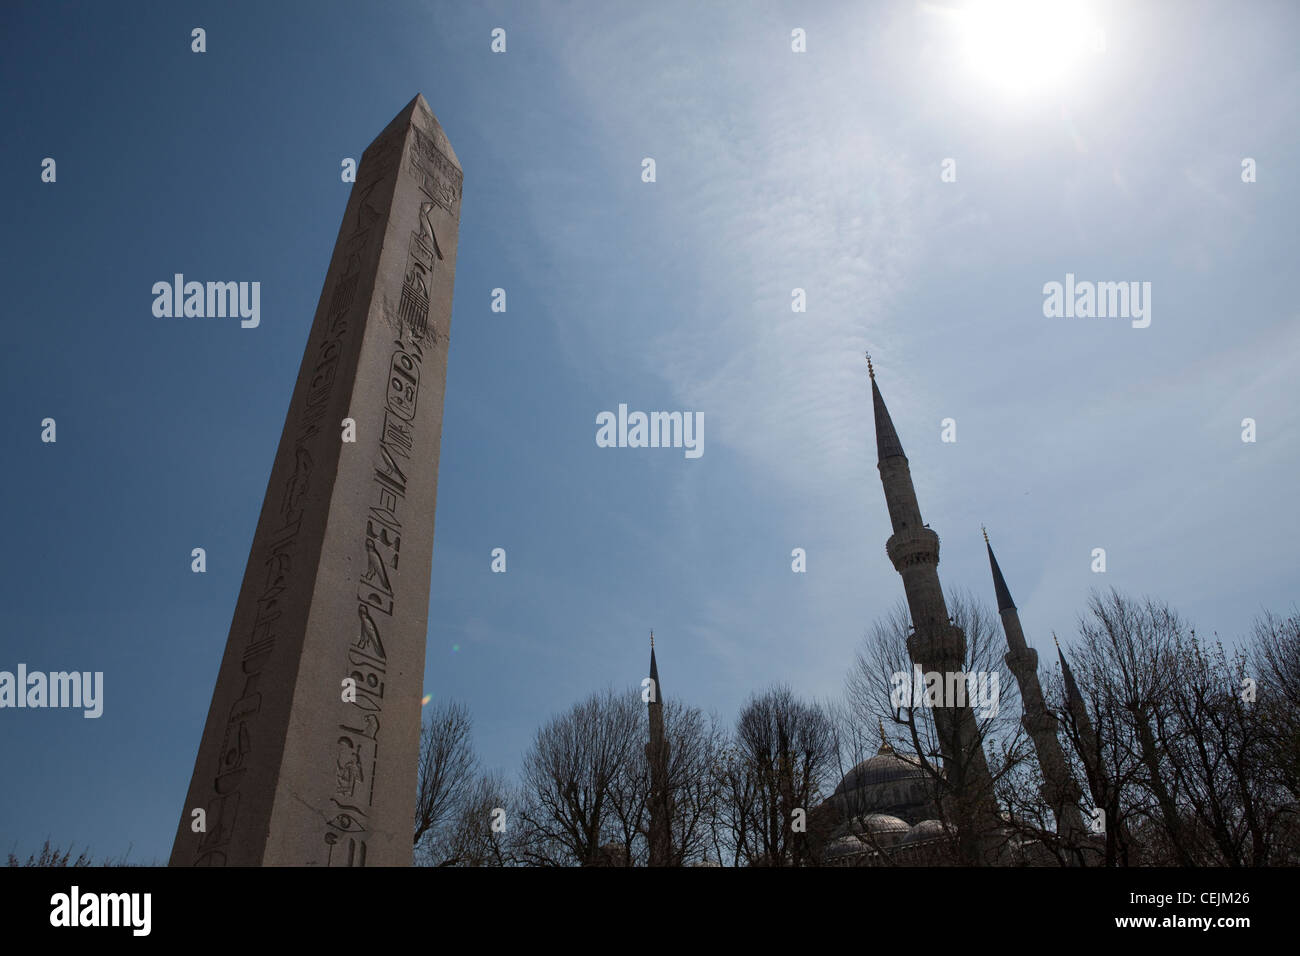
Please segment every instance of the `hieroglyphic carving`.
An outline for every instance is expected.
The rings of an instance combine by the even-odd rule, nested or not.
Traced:
[[[418,126],[413,126],[414,142],[409,161],[409,169],[429,198],[455,218],[459,219],[459,205],[462,192],[463,174],[449,158],[437,146],[433,139],[422,131]]]
[[[390,362],[390,367],[387,405],[386,410],[409,422],[414,417],[415,404],[419,386],[419,370],[413,358],[406,352],[399,350],[392,355]]]
[[[402,330],[407,330],[417,338],[433,344],[437,342],[436,329],[430,329],[428,325],[431,286],[435,261],[443,258],[433,229],[432,216],[435,203],[431,201],[421,202],[416,230],[412,232],[408,247],[408,257],[402,288],[399,310],[399,321]]]
[[[337,761],[336,779],[337,783],[336,792],[337,796],[352,797],[357,784],[364,781],[364,773],[353,742],[347,737],[340,737],[338,741],[339,745],[339,753]]]
[[[355,640],[346,646],[346,668],[356,690],[355,699],[347,702],[353,710],[337,727],[340,758],[335,774],[338,785],[331,800],[338,812],[327,820],[324,840],[328,847],[327,866],[364,866],[374,785],[378,770],[380,715],[383,709],[388,660],[381,631],[393,620],[400,555],[402,526],[397,511],[405,499],[408,481],[403,467],[409,467],[414,440],[413,421],[419,397],[419,369],[424,356],[413,330],[405,342],[400,337],[394,341],[381,435],[372,475],[372,503],[365,518],[364,555],[357,593],[359,626]],[[368,780],[364,801],[357,798],[356,784]],[[336,848],[346,845],[346,851],[335,852]]]
[[[371,480],[371,501],[365,520],[357,593],[358,629],[345,650],[346,668],[357,693],[344,704],[350,712],[335,728],[342,762],[336,768],[337,787],[331,801],[337,811],[326,820],[327,866],[364,866],[375,782],[378,772],[379,738],[388,664],[383,632],[395,620],[402,528],[399,512],[407,496],[407,470],[414,454],[414,423],[418,402],[424,345],[437,344],[437,331],[428,324],[435,261],[444,259],[432,224],[435,205],[458,217],[462,175],[427,135],[414,125],[409,168],[425,197],[417,211],[417,226],[410,237],[389,368],[379,442]],[[358,799],[357,783],[367,781],[364,799]]]
[[[291,587],[300,584],[301,575],[293,576],[295,546],[315,461],[312,451],[319,428],[317,423],[328,409],[334,388],[336,371],[350,327],[349,319],[366,251],[379,234],[375,227],[383,215],[369,200],[383,177],[368,177],[369,170],[393,166],[378,161],[394,140],[390,138],[365,166],[351,231],[341,242],[338,254],[346,264],[329,299],[324,336],[318,347],[307,388],[298,411],[299,430],[293,448],[294,469],[281,491],[277,512],[284,526],[271,534],[265,562],[265,586],[256,601],[254,620],[240,663],[245,679],[242,692],[229,711],[206,815],[210,823],[196,850],[195,865],[225,866],[239,808],[239,786],[258,740],[256,719],[261,707],[261,674],[275,647],[282,595]]]

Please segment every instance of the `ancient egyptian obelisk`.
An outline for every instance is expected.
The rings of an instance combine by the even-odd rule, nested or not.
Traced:
[[[170,865],[410,865],[412,838],[438,462],[462,179],[459,162],[426,101],[418,94],[363,153],[312,325],[272,470],[171,856]],[[355,442],[344,442],[344,419],[355,422]]]

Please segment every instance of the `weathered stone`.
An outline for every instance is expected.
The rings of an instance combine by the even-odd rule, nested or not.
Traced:
[[[172,865],[410,865],[440,436],[462,179],[456,155],[423,97],[417,96],[365,150],[341,226],[278,448],[170,861]],[[356,443],[342,442],[344,418],[355,419]],[[205,832],[195,832],[197,808],[205,811]]]

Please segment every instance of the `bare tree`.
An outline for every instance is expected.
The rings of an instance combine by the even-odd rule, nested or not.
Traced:
[[[1296,693],[1294,654],[1300,647],[1300,638],[1287,638],[1287,623],[1268,614],[1256,622],[1252,649],[1229,655],[1220,642],[1207,644],[1164,602],[1133,599],[1112,591],[1091,596],[1088,616],[1080,621],[1081,642],[1072,655],[1078,685],[1095,732],[1087,741],[1072,714],[1066,721],[1077,764],[1083,765],[1096,805],[1105,811],[1108,865],[1260,866],[1280,858],[1294,860],[1294,790],[1287,787],[1284,766],[1294,758],[1297,726]]]
[[[698,709],[670,700],[665,705],[665,735],[670,745],[668,775],[673,810],[671,820],[673,865],[680,866],[712,859],[720,862],[720,852],[708,853],[712,847],[712,824],[716,820],[723,791],[722,780],[715,770],[727,746],[727,735],[714,714],[706,715]]]
[[[7,867],[39,867],[43,868],[58,867],[88,867],[96,865],[91,857],[88,849],[78,852],[76,858],[72,856],[75,846],[62,851],[47,838],[38,853],[30,854],[25,861],[11,850],[7,856]],[[111,862],[98,865],[113,865]]]
[[[1168,759],[1169,743],[1177,730],[1172,702],[1174,690],[1186,672],[1183,645],[1187,626],[1168,605],[1148,599],[1142,603],[1127,598],[1112,589],[1108,594],[1092,593],[1089,602],[1090,616],[1080,624],[1084,668],[1103,691],[1112,756],[1119,762],[1141,770],[1133,776],[1133,794],[1145,796],[1134,807],[1143,817],[1159,816],[1174,862],[1184,866],[1195,864],[1182,833],[1184,822],[1177,805],[1182,782]]]
[[[456,803],[453,817],[441,831],[429,863],[438,866],[486,867],[513,865],[517,861],[515,836],[519,821],[512,820],[510,808],[518,803],[509,786],[499,772],[477,774]]]
[[[1147,825],[1168,860],[1215,866],[1244,866],[1296,861],[1294,791],[1286,786],[1287,768],[1296,762],[1297,727],[1296,684],[1287,682],[1300,671],[1293,653],[1300,649],[1300,620],[1286,621],[1267,614],[1256,620],[1251,646],[1229,655],[1220,642],[1204,643],[1193,631],[1180,629],[1172,641],[1177,662],[1163,691],[1168,714],[1154,721],[1154,750],[1164,759],[1162,787],[1173,804],[1177,827],[1170,827],[1163,804],[1159,819]],[[1153,602],[1147,602],[1142,612],[1150,615]],[[1158,801],[1163,795],[1153,788]]]
[[[638,693],[609,691],[591,696],[541,728],[524,759],[522,778],[524,791],[520,813],[523,832],[519,850],[522,861],[534,865],[591,865],[604,859],[603,848],[612,843],[620,846],[620,862],[630,865],[639,841],[645,794],[644,786],[640,791],[641,810],[637,810],[637,795],[628,780],[635,779],[644,760],[641,735],[641,701]]]
[[[418,849],[417,854],[430,859],[440,856],[440,846],[447,843],[448,835],[443,831],[452,824],[460,810],[460,804],[476,779],[477,761],[472,745],[472,722],[468,709],[456,701],[444,701],[434,706],[422,725],[416,808],[413,842]]]
[[[1266,612],[1254,621],[1249,661],[1256,678],[1257,715],[1263,730],[1272,785],[1288,793],[1291,803],[1300,802],[1300,614],[1294,610],[1285,618]]]
[[[815,843],[808,838],[807,825],[835,768],[835,736],[831,721],[820,706],[799,700],[787,686],[777,686],[760,696],[752,696],[737,721],[733,747],[726,761],[723,776],[724,794],[733,801],[727,811],[732,827],[733,858],[753,866],[801,866],[816,863]]]
[[[709,821],[709,836],[714,855],[720,863],[726,861],[732,866],[739,866],[758,854],[757,846],[759,838],[755,832],[759,825],[759,777],[752,771],[750,763],[733,738],[725,741],[713,764],[713,776],[719,797]]]

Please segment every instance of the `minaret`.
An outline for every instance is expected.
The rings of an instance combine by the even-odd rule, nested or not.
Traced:
[[[1068,769],[1056,732],[1056,718],[1048,712],[1038,675],[1038,656],[1036,650],[1028,646],[1013,602],[985,530],[984,535],[1000,614],[1007,640],[1009,651],[1004,658],[1019,686],[1023,704],[1022,725],[1033,740],[1044,782],[1042,792],[1056,818],[1058,835],[1067,847],[1081,846],[1087,833],[1077,804],[1082,792]]]
[[[938,672],[948,685],[947,675],[964,673],[966,645],[965,635],[949,618],[937,571],[940,538],[922,520],[907,460],[874,376],[870,355],[866,356],[871,381],[879,469],[893,532],[886,544],[887,555],[902,578],[912,621],[912,632],[906,641],[910,659],[925,673]],[[944,763],[945,777],[956,798],[957,824],[967,860],[986,862],[987,837],[998,824],[991,777],[972,710],[964,701],[959,705],[948,700],[949,706],[936,706],[934,716]]]
[[[1066,705],[1072,717],[1082,751],[1081,755],[1088,776],[1089,788],[1096,807],[1104,806],[1108,789],[1108,784],[1101,761],[1100,747],[1084,703],[1071,670],[1053,633],[1063,674]]]
[[[649,742],[645,748],[649,770],[650,790],[648,804],[650,821],[648,830],[649,866],[672,866],[671,797],[668,782],[669,745],[665,737],[662,694],[655,655],[653,632],[651,634],[649,721]]]

